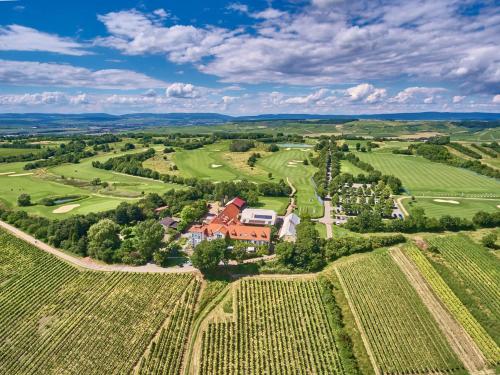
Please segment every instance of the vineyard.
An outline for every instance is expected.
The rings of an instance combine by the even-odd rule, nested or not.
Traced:
[[[416,246],[409,246],[405,249],[405,253],[412,259],[435,293],[441,300],[455,318],[465,329],[481,350],[490,364],[495,364],[500,362],[500,348],[464,305],[461,301],[445,282],[436,270]],[[475,249],[479,252],[470,255],[471,259],[467,262],[467,251],[458,252],[463,260],[457,258],[456,262],[461,265],[455,265],[454,271],[463,274],[467,274],[472,278],[476,272],[476,277],[475,282],[479,284],[483,283],[485,279],[494,278],[498,274],[498,270],[491,270],[491,275],[484,274],[486,267],[493,267],[495,263],[485,264],[483,269],[479,268],[474,262],[474,258],[481,259],[481,253],[482,249]],[[457,249],[469,247],[472,249],[479,246],[469,243],[471,241],[463,237],[447,237],[446,239],[434,240],[433,243],[438,244],[442,254],[448,253],[446,257],[452,259],[453,253],[458,251]],[[498,296],[496,300],[487,301],[485,304],[498,304]],[[495,293],[495,285],[498,287],[498,279],[496,284],[491,285],[491,293]],[[473,291],[487,286],[473,286]],[[498,310],[496,310],[491,313],[498,314]]]
[[[137,374],[143,375],[166,374],[179,374],[182,367],[183,357],[195,311],[197,299],[200,287],[200,283],[192,283],[175,309],[168,323],[167,327],[162,328],[158,339],[153,342],[148,354],[141,361]]]
[[[169,353],[168,345],[175,351],[174,356],[180,356],[190,320],[181,312],[182,308],[191,306],[198,289],[198,282],[190,275],[143,274],[108,272],[83,272],[0,230],[1,261],[0,279],[0,374],[38,374],[42,373],[65,374],[85,374],[130,373],[135,367],[151,341],[167,318],[183,322],[173,327],[173,323],[165,329],[163,336],[170,334],[172,338],[162,345],[162,352]],[[173,372],[179,372],[180,365],[176,357],[176,362],[167,362]]]
[[[319,282],[312,280],[299,281],[283,280],[267,280],[249,279],[242,281],[236,291],[236,303],[237,307],[235,321],[211,322],[203,333],[200,374],[344,374],[335,339],[335,329],[329,322],[327,313],[321,299]]]
[[[387,253],[369,255],[350,262],[346,262],[338,266],[338,275],[345,292],[364,332],[378,369],[381,374],[456,372],[462,371],[463,366],[450,347],[430,313],[404,275]]]
[[[437,237],[430,242],[439,249],[439,256],[443,261],[445,268],[440,267],[436,270],[446,277],[444,281],[450,280],[449,284],[452,289],[467,307],[476,305],[481,307],[470,312],[479,320],[483,321],[492,338],[497,339],[497,345],[500,345],[500,260],[483,247],[476,244],[463,234],[455,236]]]

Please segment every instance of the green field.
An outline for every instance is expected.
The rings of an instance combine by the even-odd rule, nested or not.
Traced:
[[[354,175],[352,176],[356,176],[360,174],[366,174],[366,172],[361,169],[350,162],[346,160],[342,160],[341,163],[341,173],[348,173]]]
[[[13,148],[0,148],[0,157],[10,156],[14,156],[26,154],[37,154],[41,151],[40,149],[28,148],[23,149]]]
[[[479,211],[494,212],[499,210],[500,200],[463,199],[457,198],[450,199],[451,201],[458,202],[458,204],[453,203],[439,202],[434,201],[437,198],[425,198],[417,197],[413,203],[410,199],[404,199],[403,203],[405,207],[409,212],[413,208],[419,207],[424,209],[426,214],[430,217],[434,217],[438,218],[444,215],[448,215],[470,219]]]
[[[404,187],[410,195],[414,195],[468,197],[500,197],[500,183],[492,178],[486,177],[464,169],[452,167],[444,164],[433,162],[418,156],[414,156],[398,155],[384,152],[381,150],[368,153],[356,152],[355,154],[363,161],[370,163],[377,169],[387,174],[391,174],[401,179]]]
[[[121,202],[137,199],[148,193],[162,193],[171,188],[182,189],[182,185],[166,184],[162,182],[129,175],[120,174],[92,167],[93,160],[104,161],[112,157],[124,154],[125,153],[107,153],[85,159],[77,164],[64,164],[44,169],[27,171],[23,170],[24,162],[10,163],[0,163],[0,200],[9,207],[17,207],[17,197],[23,193],[30,194],[33,204],[44,198],[58,196],[78,195],[86,198],[66,204],[79,204],[79,206],[66,213],[53,213],[53,210],[61,206],[50,206],[36,205],[21,208],[25,211],[52,218],[62,218],[77,214],[85,214],[113,209]],[[98,178],[111,185],[107,188],[100,188],[89,185],[94,178]],[[6,174],[14,171],[14,175]]]
[[[476,343],[490,364],[495,365],[500,362],[500,350],[498,346],[485,329],[471,313],[464,303],[461,301],[450,287],[451,284],[461,297],[467,296],[464,300],[467,304],[472,303],[475,311],[477,305],[487,297],[481,293],[482,299],[470,301],[469,293],[474,293],[471,291],[462,291],[463,285],[460,285],[453,279],[457,276],[447,276],[443,268],[437,267],[443,275],[447,277],[449,284],[447,284],[422,252],[414,245],[408,245],[404,250],[407,255],[414,263],[433,291],[453,316],[462,326]],[[495,268],[497,262],[493,262],[484,268],[477,268],[477,260],[471,263],[467,264],[467,251],[460,254],[463,270],[457,272],[469,274],[468,283],[472,274],[472,283],[478,283],[478,286],[474,286],[474,290],[484,287],[484,283],[488,283],[487,279],[481,279],[487,269]],[[483,267],[485,258],[489,262],[493,259],[480,252],[481,253],[472,256],[477,259],[482,259]],[[497,283],[488,286],[492,291],[498,295]],[[466,246],[458,246],[461,248],[467,247],[468,240],[463,238],[461,242]],[[487,302],[498,305],[498,299]],[[494,272],[489,278],[498,279]],[[489,319],[494,319],[497,325],[499,321],[491,315]],[[493,312],[498,315],[498,310]],[[434,264],[439,265],[435,261]],[[482,306],[478,309],[482,310]]]
[[[299,215],[307,214],[313,217],[319,217],[323,215],[323,206],[319,201],[316,195],[312,177],[317,169],[310,165],[305,166],[302,162],[307,156],[310,151],[305,149],[292,149],[290,150],[282,150],[258,160],[257,165],[266,171],[272,173],[275,179],[288,179],[293,186],[297,189],[296,200],[296,204],[298,207]]]
[[[450,347],[430,313],[424,305],[416,292],[387,252],[363,256],[351,261],[339,264],[338,269],[344,291],[350,300],[359,319],[368,341],[378,367],[383,374],[409,373],[451,372],[462,367],[462,365]]]
[[[155,335],[165,323],[179,315],[179,309],[192,309],[189,296],[197,293],[199,284],[193,276],[188,274],[179,275],[81,271],[53,257],[0,230],[0,324],[0,350],[2,357],[0,364],[0,374],[21,374],[92,374],[131,373],[144,355]],[[163,327],[171,339],[160,348],[165,357],[161,357],[160,364],[171,366],[171,373],[179,373],[187,330],[180,329],[181,324],[167,324]],[[171,357],[175,360],[167,362]]]
[[[265,280],[249,279],[242,281],[236,290],[233,315],[235,320],[209,323],[208,328],[203,334],[201,357],[200,374],[321,374],[346,374],[339,356],[338,345],[335,341],[333,329],[322,301],[320,287],[316,280],[301,281],[297,280]]]
[[[177,150],[173,156],[173,160],[179,169],[180,174],[186,177],[195,177],[210,180],[215,182],[220,181],[230,181],[246,179],[250,181],[259,182],[268,180],[267,173],[258,168],[251,169],[246,163],[250,154],[263,151],[254,149],[247,152],[237,153],[233,153],[229,151],[229,142],[217,142],[217,143],[193,150]]]
[[[476,244],[464,235],[454,235],[456,236],[436,237],[429,242],[439,249],[439,254],[430,257],[436,269],[454,292],[483,326],[492,338],[496,340],[496,344],[500,346],[500,260],[483,247]],[[500,361],[500,348],[498,358]]]

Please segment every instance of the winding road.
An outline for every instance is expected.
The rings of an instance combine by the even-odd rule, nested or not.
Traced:
[[[25,241],[41,250],[56,256],[61,259],[73,265],[84,269],[96,271],[115,272],[148,273],[181,273],[198,272],[198,270],[192,266],[174,267],[163,268],[154,264],[149,264],[142,266],[114,265],[102,264],[98,263],[90,258],[78,258],[53,247],[39,240],[19,229],[5,222],[0,220],[0,227],[8,231],[15,236]]]

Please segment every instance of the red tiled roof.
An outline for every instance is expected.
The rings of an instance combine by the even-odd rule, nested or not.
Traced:
[[[218,224],[228,224],[239,223],[238,217],[240,213],[240,209],[235,204],[231,203],[225,207],[223,211],[216,216],[212,221],[211,223]]]
[[[231,203],[235,205],[240,209],[246,204],[246,201],[238,197],[236,197],[230,201],[229,204],[231,204]]]

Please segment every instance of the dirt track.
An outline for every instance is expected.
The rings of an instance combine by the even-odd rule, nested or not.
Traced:
[[[477,375],[495,373],[486,370],[487,363],[485,358],[475,343],[469,335],[440,302],[434,294],[416,267],[403,253],[400,248],[391,250],[391,255],[414,288],[419,296],[434,318],[446,338],[452,349],[462,362],[469,373]]]
[[[3,221],[0,220],[0,227],[8,231],[15,236],[48,253],[52,254],[65,261],[71,264],[81,268],[97,271],[104,271],[111,272],[115,271],[126,272],[149,273],[178,273],[197,272],[197,269],[191,266],[162,268],[154,264],[149,264],[142,266],[113,265],[101,264],[96,262],[89,258],[78,258],[63,252],[40,241],[28,234]]]

